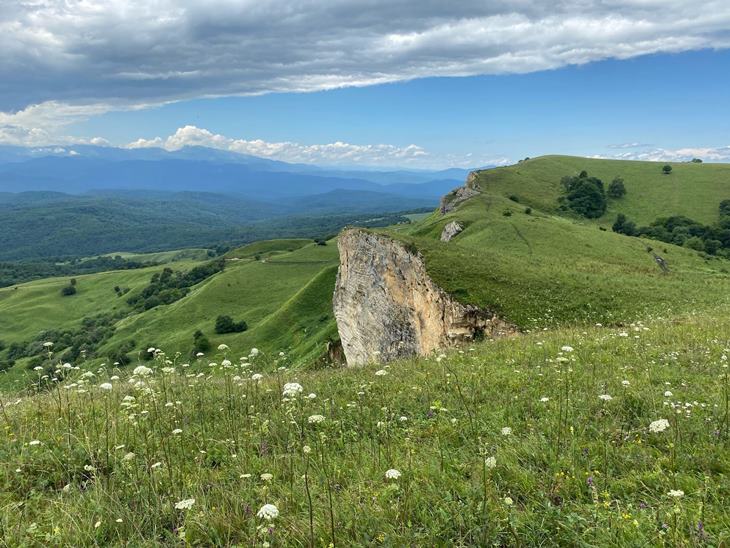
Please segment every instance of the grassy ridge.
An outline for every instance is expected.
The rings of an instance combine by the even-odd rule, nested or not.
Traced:
[[[671,215],[683,215],[707,224],[714,224],[718,219],[718,207],[721,200],[730,199],[730,164],[669,163],[673,168],[671,175],[663,175],[662,170],[663,163],[653,162],[608,160],[563,156],[545,156],[524,161],[516,165],[488,170],[480,172],[479,181],[486,192],[504,196],[515,195],[525,204],[547,212],[557,212],[557,199],[563,191],[559,180],[566,175],[576,175],[583,170],[603,180],[605,187],[617,176],[624,178],[627,194],[623,199],[610,200],[607,213],[597,223],[609,227],[618,213],[623,213],[640,224],[648,224],[660,216]]]
[[[558,173],[565,173],[571,162],[574,167],[582,165],[578,159],[549,158],[524,162],[516,167],[481,172],[480,181],[484,192],[444,216],[436,212],[419,223],[386,231],[415,245],[425,257],[428,271],[439,284],[462,301],[491,308],[523,328],[572,323],[619,323],[658,313],[665,314],[684,313],[730,303],[730,263],[726,260],[704,258],[695,251],[651,240],[628,237],[599,229],[595,223],[564,218],[552,213],[557,203]],[[531,165],[537,174],[553,169],[551,181],[557,183],[541,193],[533,187],[540,182],[522,172]],[[443,227],[455,219],[465,226],[465,231],[447,244],[439,240]],[[646,247],[651,247],[668,261],[672,274],[664,276]],[[719,196],[713,188],[711,197],[700,194],[693,202],[719,205]],[[505,195],[518,195],[521,203],[515,203]],[[652,206],[650,216],[660,215],[661,211]],[[530,214],[525,212],[528,203],[534,206]],[[592,162],[587,160],[589,170],[597,167]],[[625,203],[630,204],[631,187]],[[613,169],[622,170],[623,162]],[[544,203],[544,211],[536,208]]]

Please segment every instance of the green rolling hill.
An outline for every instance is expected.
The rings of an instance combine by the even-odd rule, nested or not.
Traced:
[[[719,203],[730,195],[730,165],[675,164],[671,175],[664,175],[658,163],[614,161],[560,156],[548,156],[478,173],[477,179],[483,192],[444,216],[437,211],[406,224],[380,230],[416,247],[424,256],[429,273],[444,288],[463,302],[489,308],[524,330],[570,325],[621,325],[640,318],[679,316],[726,306],[730,297],[730,262],[680,246],[613,233],[610,228],[618,212],[647,225],[659,216],[684,215],[708,224],[717,221]],[[48,329],[78,329],[83,319],[99,314],[113,315],[113,335],[100,342],[91,354],[98,362],[113,359],[122,351],[134,362],[148,346],[162,347],[188,358],[193,348],[193,333],[202,331],[214,346],[223,343],[236,348],[258,347],[270,353],[286,352],[297,366],[311,366],[324,357],[326,341],[338,338],[330,306],[338,256],[334,239],[321,246],[305,239],[260,241],[226,253],[225,269],[191,288],[187,295],[173,303],[138,312],[125,301],[143,290],[153,274],[168,266],[177,271],[187,271],[206,255],[196,250],[150,255],[149,259],[177,262],[143,269],[77,276],[79,293],[69,298],[59,294],[69,278],[41,280],[0,290],[0,339],[5,345],[30,343]],[[624,179],[627,192],[621,199],[609,199],[606,213],[598,219],[585,219],[560,209],[558,200],[562,192],[561,178],[584,171],[607,182],[618,175]],[[243,333],[219,335],[212,330],[217,316],[224,314],[247,322],[249,329]],[[16,383],[27,374],[32,360],[21,359],[11,368],[5,359],[5,377]],[[455,219],[466,229],[449,243],[439,241],[442,228]],[[664,275],[646,248],[650,247],[666,260],[672,273]],[[114,290],[116,286],[130,291],[119,298]],[[146,256],[132,255],[138,261]]]
[[[482,192],[443,216],[440,211],[380,230],[422,254],[430,276],[459,300],[492,309],[522,329],[520,336],[480,342],[439,355],[346,369],[326,367],[326,341],[338,337],[331,306],[339,253],[334,238],[321,245],[306,239],[259,241],[225,254],[223,269],[186,288],[175,301],[141,311],[126,300],[149,295],[152,278],[187,279],[164,270],[187,272],[209,262],[189,260],[130,270],[77,276],[77,295],[60,296],[69,278],[44,279],[0,290],[1,419],[6,433],[0,441],[0,525],[7,545],[329,545],[722,546],[730,542],[730,482],[729,332],[730,260],[692,248],[611,232],[618,212],[645,226],[661,216],[683,215],[710,226],[718,222],[718,205],[730,196],[726,165],[675,164],[671,175],[661,175],[661,164],[546,156],[476,175]],[[609,202],[605,215],[589,220],[560,208],[561,178],[585,171],[606,181],[623,176],[628,194]],[[78,338],[91,341],[94,349],[74,363],[80,370],[63,369],[57,361]],[[246,332],[215,335],[215,318],[223,313],[249,324]],[[191,357],[194,332],[201,329],[213,345],[203,358]],[[458,220],[465,229],[449,242],[439,241],[444,225]],[[671,272],[664,275],[647,247],[665,259]],[[8,367],[8,355],[19,348],[31,350]],[[66,377],[48,390],[41,375]],[[143,355],[149,345],[165,351],[153,358]],[[41,342],[55,341],[50,360]],[[111,364],[122,352],[130,364]],[[116,286],[130,290],[117,297]]]

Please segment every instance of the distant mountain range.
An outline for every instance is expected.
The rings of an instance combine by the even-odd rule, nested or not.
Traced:
[[[241,243],[269,237],[318,236],[335,232],[345,225],[390,215],[389,222],[397,222],[396,213],[436,207],[439,197],[463,182],[468,170],[452,169],[444,171],[341,169],[287,163],[203,147],[188,147],[172,152],[156,148],[130,149],[86,146],[31,148],[0,146],[0,261],[45,257],[90,255],[118,250],[133,251],[159,250],[231,242]]]
[[[131,149],[80,145],[71,147],[50,147],[32,148],[0,146],[0,192],[53,191],[76,194],[99,190],[149,190],[173,192],[194,191],[242,195],[260,200],[307,196],[342,190],[379,192],[411,198],[433,199],[461,183],[469,170],[451,169],[441,171],[405,170],[380,171],[361,169],[339,169],[283,162],[203,147],[186,147],[173,152],[157,148]]]

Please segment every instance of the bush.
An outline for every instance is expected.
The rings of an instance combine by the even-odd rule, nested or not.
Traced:
[[[203,333],[202,331],[198,330],[194,333],[194,343],[193,354],[200,352],[208,352],[211,348],[211,344],[207,337]]]
[[[524,213],[528,215],[530,215],[532,213],[532,209],[530,207],[526,207],[528,208],[525,208]]]
[[[62,288],[61,293],[62,296],[68,296],[75,295],[77,292],[75,285],[69,285]]]
[[[508,217],[512,215],[512,211],[510,210],[504,210],[503,212],[503,216]]]
[[[662,170],[663,174],[668,175],[672,172],[672,166],[667,164],[662,167]]]
[[[584,170],[578,177],[567,176],[560,179],[566,191],[565,202],[568,208],[582,216],[589,218],[598,218],[604,214],[607,206],[605,193],[602,181],[595,177],[589,177]]]
[[[613,179],[608,188],[608,196],[611,198],[622,198],[626,194],[626,190],[623,178],[617,177]]]
[[[225,315],[221,315],[217,317],[215,325],[215,331],[217,334],[238,333],[243,332],[247,330],[247,325],[245,321],[236,322],[229,316]]]
[[[510,194],[509,199],[514,202],[519,203],[520,201],[517,195],[511,195]]]
[[[723,217],[730,217],[730,199],[726,200],[723,200],[720,204],[719,208],[720,216]]]
[[[624,234],[630,236],[635,236],[637,233],[637,229],[635,223],[628,220],[624,214],[618,214],[616,220],[612,226],[612,229],[614,232]]]

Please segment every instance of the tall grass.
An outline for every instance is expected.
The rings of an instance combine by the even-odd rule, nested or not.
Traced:
[[[36,393],[4,398],[0,414],[3,436],[0,442],[0,532],[5,545],[184,544],[211,545],[557,545],[721,545],[730,541],[728,403],[728,320],[690,317],[672,322],[661,320],[619,329],[558,330],[487,343],[442,355],[353,370],[294,371],[284,356],[252,352],[236,353],[224,347],[189,364],[158,350],[154,363],[121,372],[112,368],[57,365],[55,380],[39,378]],[[666,418],[669,427],[650,430],[650,423]]]

